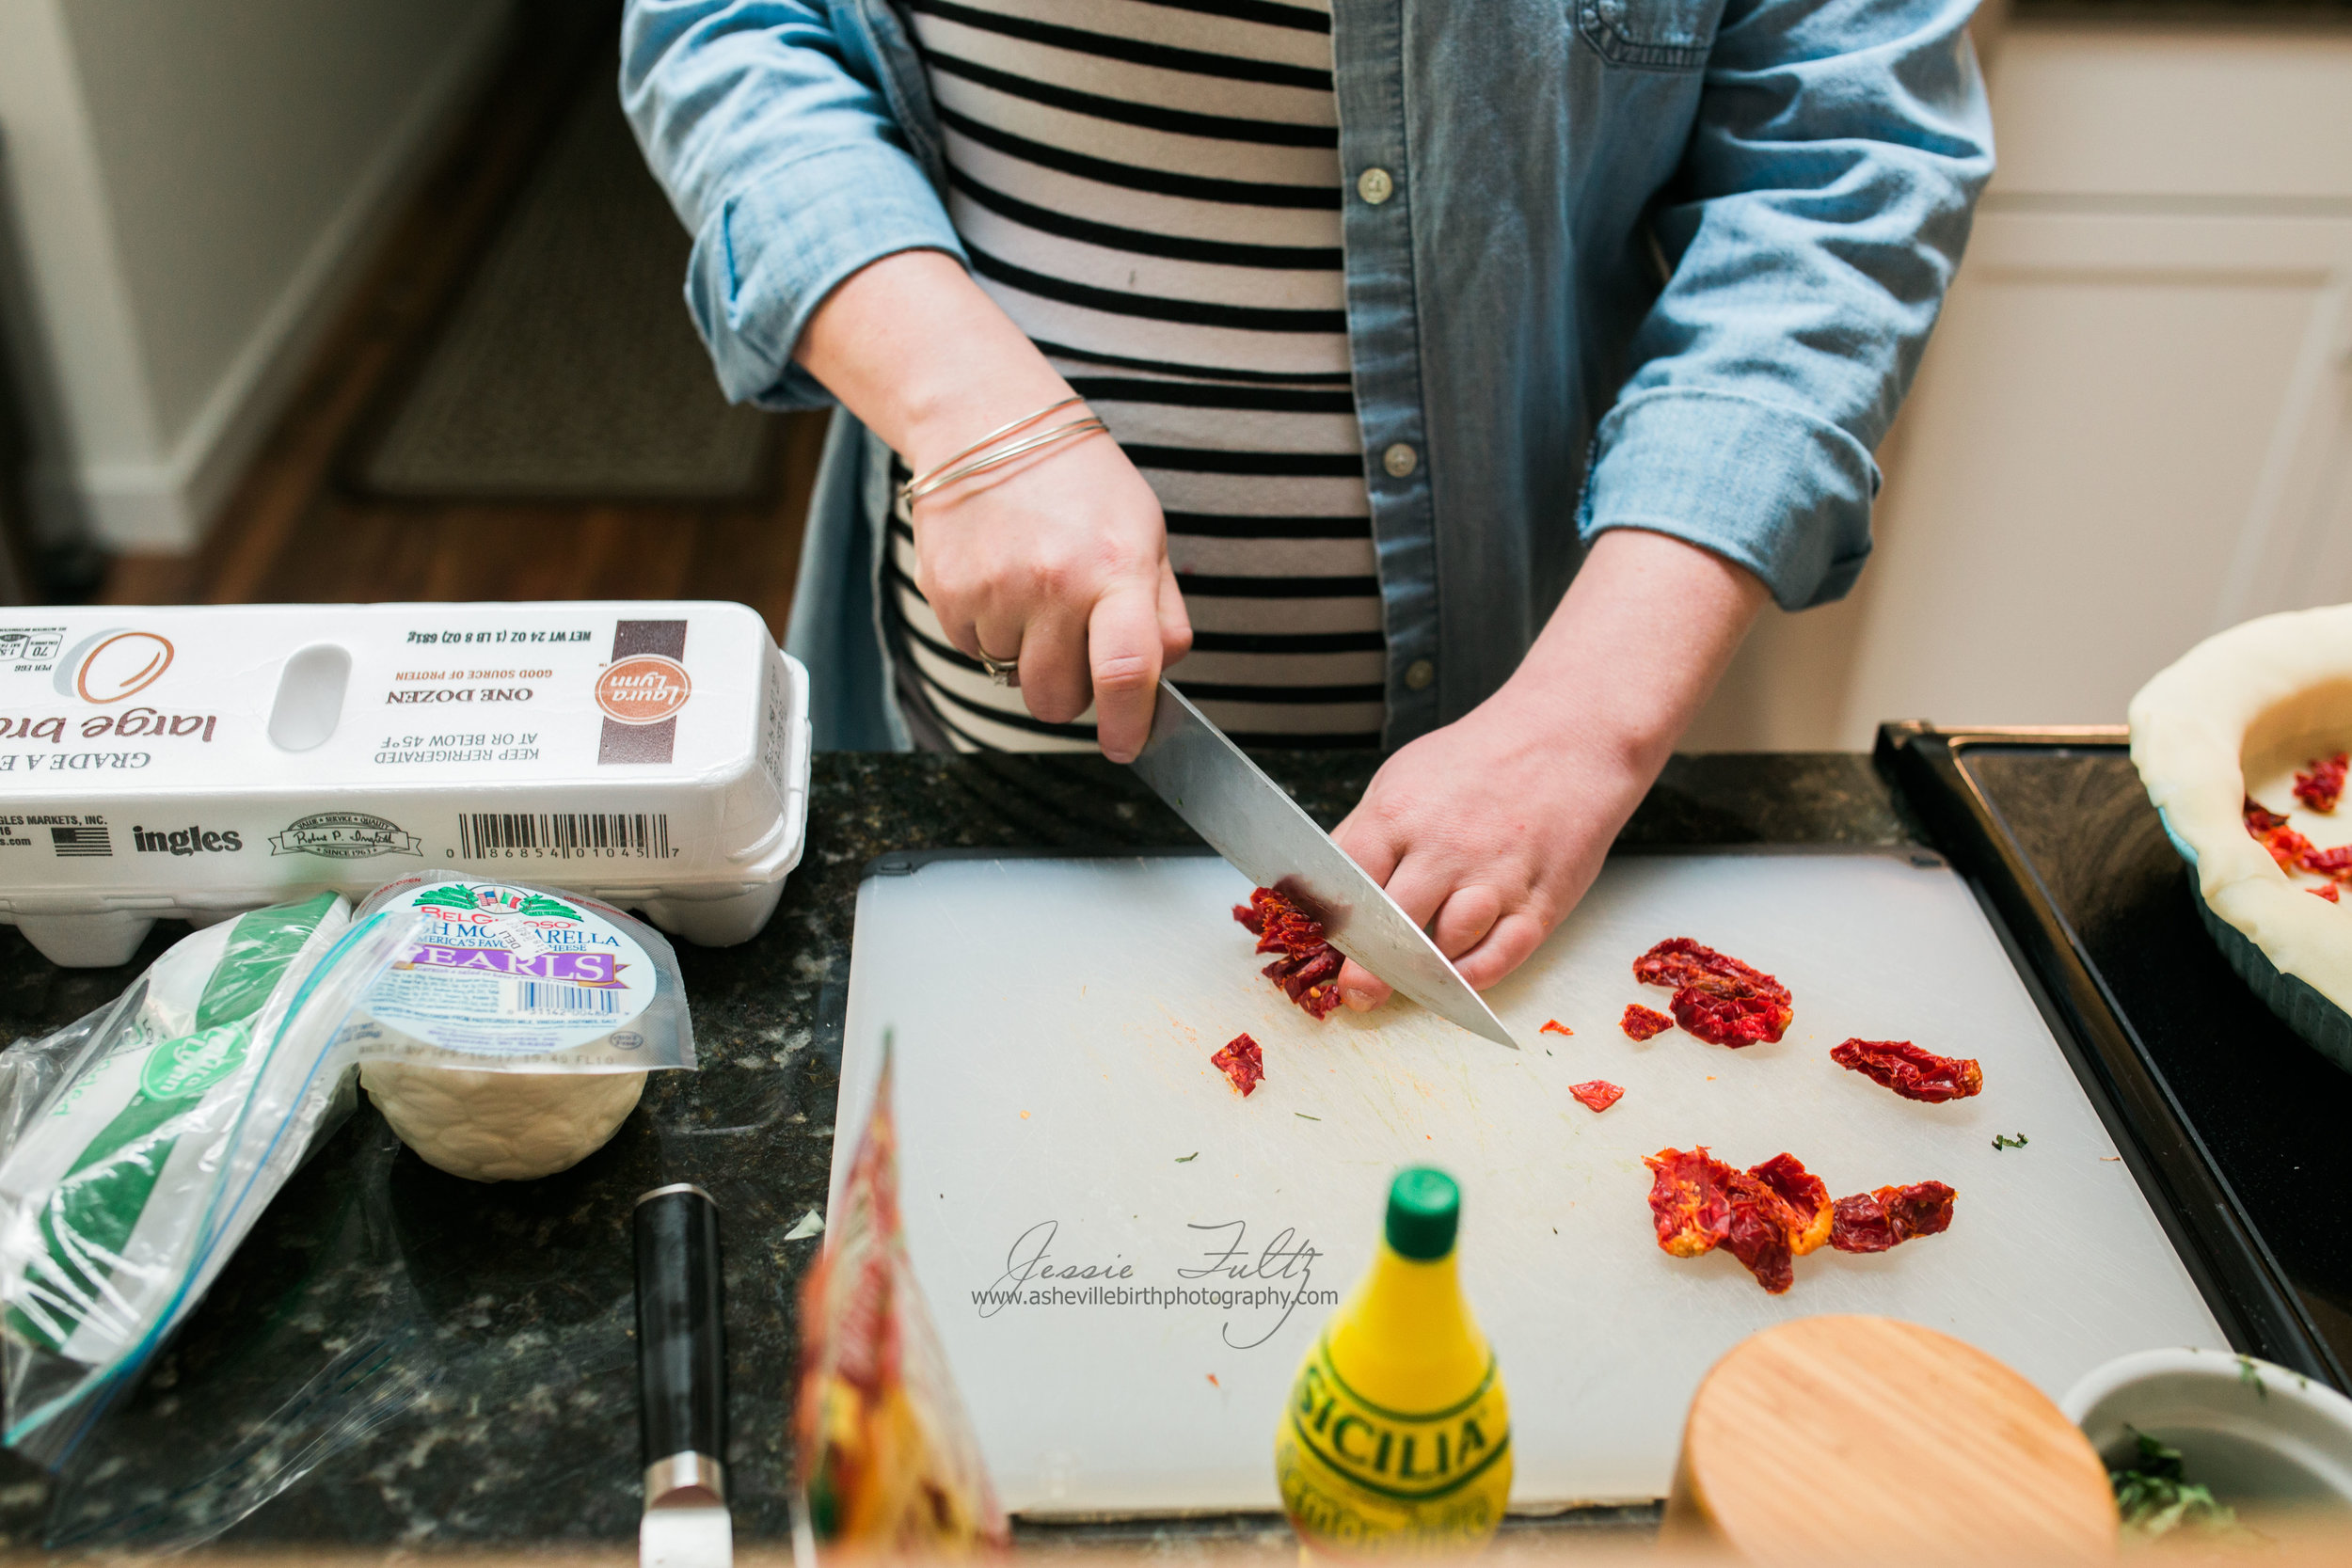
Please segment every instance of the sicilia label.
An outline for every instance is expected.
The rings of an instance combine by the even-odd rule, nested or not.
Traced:
[[[1276,1446],[1277,1475],[1285,1508],[1310,1544],[1357,1556],[1444,1554],[1490,1533],[1502,1516],[1511,1480],[1507,1404],[1491,1358],[1480,1386],[1466,1398],[1431,1413],[1399,1412],[1373,1403],[1351,1388],[1331,1363],[1327,1338],[1301,1368]]]

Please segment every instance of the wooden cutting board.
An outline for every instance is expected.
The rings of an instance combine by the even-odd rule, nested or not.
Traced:
[[[1007,1507],[1034,1513],[1275,1508],[1271,1435],[1292,1375],[1329,1307],[1282,1304],[1295,1290],[1345,1291],[1372,1255],[1389,1176],[1405,1163],[1437,1163],[1463,1183],[1463,1274],[1511,1391],[1518,1505],[1657,1498],[1667,1492],[1687,1405],[1706,1369],[1752,1330],[1814,1313],[1875,1313],[1928,1324],[1997,1355],[2054,1398],[2091,1367],[2131,1349],[2226,1343],[1962,879],[1931,856],[1874,852],[1617,856],[1567,924],[1488,999],[1525,1048],[1514,1053],[1399,1001],[1373,1015],[1308,1020],[1259,975],[1251,940],[1229,916],[1249,884],[1214,857],[934,860],[864,882],[857,911],[834,1172],[836,1195],[870,1101],[885,1030],[895,1035],[904,1218],[913,1259]],[[1791,1150],[1840,1194],[1933,1178],[1959,1189],[1952,1228],[1877,1257],[1813,1254],[1786,1296],[1768,1296],[1727,1254],[1677,1261],[1654,1245],[1643,1154],[1701,1142],[1740,1166]],[[1774,973],[1794,991],[1795,1022],[1784,1041],[1732,1053],[1675,1030],[1637,1045],[1616,1028],[1627,1003],[1665,1004],[1629,974],[1636,955],[1675,935],[1692,936]],[[1985,1092],[1942,1107],[1909,1103],[1828,1059],[1849,1037],[1904,1039],[1983,1063]],[[1242,1030],[1263,1046],[1266,1082],[1243,1101],[1207,1059]],[[1624,1100],[1597,1117],[1566,1092],[1596,1076],[1625,1086]],[[1112,1291],[1195,1292],[1175,1306]],[[1994,1134],[2025,1134],[2026,1148],[1994,1149]],[[1042,1262],[1093,1277],[1042,1278]]]

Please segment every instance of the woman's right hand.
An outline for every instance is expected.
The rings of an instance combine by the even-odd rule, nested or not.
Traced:
[[[1019,664],[1021,691],[1031,713],[1047,722],[1072,722],[1092,703],[1101,749],[1112,761],[1130,762],[1147,738],[1159,673],[1187,652],[1192,635],[1167,552],[1165,524],[1155,496],[1124,453],[1104,434],[1066,438],[925,497],[914,505],[918,585],[952,643],[968,655]],[[991,431],[1073,394],[1069,386],[952,257],[918,250],[888,256],[853,275],[813,315],[796,356],[919,474],[947,460]],[[1087,413],[1074,403],[1015,434],[1036,434]]]

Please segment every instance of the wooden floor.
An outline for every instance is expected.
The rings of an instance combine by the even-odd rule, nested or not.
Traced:
[[[548,141],[582,69],[596,69],[609,39],[599,28],[550,45],[545,30],[524,29],[532,46],[515,53],[436,162],[306,371],[286,414],[236,487],[202,547],[191,555],[124,555],[113,561],[101,597],[111,604],[689,597],[741,600],[761,611],[780,640],[792,590],[808,493],[822,436],[822,416],[787,416],[773,448],[778,472],[770,498],[755,503],[421,501],[364,496],[338,477],[356,438],[389,384],[416,362]]]

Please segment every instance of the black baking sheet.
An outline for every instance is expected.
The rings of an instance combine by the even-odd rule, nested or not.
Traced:
[[[2132,1148],[2135,1168],[2239,1348],[2345,1386],[2352,1357],[2352,1194],[2339,1153],[2352,1129],[2352,1079],[2299,1039],[2233,974],[2198,920],[2191,879],[2144,795],[2122,733],[1953,731],[1910,723],[1883,730],[1878,756],[1932,836],[1979,884],[2081,1053],[2078,1067]]]

